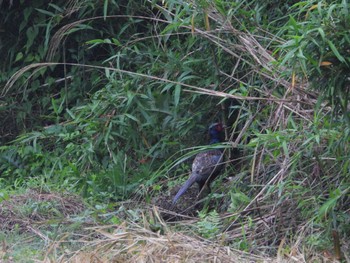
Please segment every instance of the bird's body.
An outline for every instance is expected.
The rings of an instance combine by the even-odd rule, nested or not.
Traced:
[[[210,150],[197,154],[192,164],[192,171],[190,177],[180,189],[176,195],[173,200],[174,205],[180,197],[185,193],[192,184],[196,182],[199,187],[199,191],[201,191],[205,184],[206,185],[210,186],[211,181],[215,179],[219,174],[223,166],[222,162],[223,160],[223,155],[222,151],[218,150]],[[211,144],[220,142],[221,134],[223,130],[223,126],[219,123],[215,123],[209,127],[209,133],[211,138],[210,143]]]

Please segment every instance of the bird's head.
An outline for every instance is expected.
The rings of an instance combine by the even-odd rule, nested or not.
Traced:
[[[223,137],[223,135],[224,127],[222,123],[214,123],[209,126],[210,144],[221,142]]]

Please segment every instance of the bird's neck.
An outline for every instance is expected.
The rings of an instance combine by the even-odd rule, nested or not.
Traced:
[[[210,130],[210,139],[209,144],[211,144],[220,143],[221,141],[220,133],[218,131],[214,130]]]

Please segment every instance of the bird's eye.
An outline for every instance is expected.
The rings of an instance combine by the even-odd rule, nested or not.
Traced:
[[[222,131],[223,129],[223,127],[221,123],[220,123],[216,125],[216,130],[218,131]]]

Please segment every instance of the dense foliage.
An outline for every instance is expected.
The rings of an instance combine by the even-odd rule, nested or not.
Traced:
[[[151,196],[169,195],[170,189],[180,181],[176,178],[188,170],[187,162],[199,149],[190,147],[206,144],[205,128],[212,122],[221,121],[227,125],[227,142],[219,146],[226,150],[227,166],[223,178],[215,184],[215,195],[210,195],[211,205],[200,212],[194,230],[205,238],[215,239],[224,232],[226,244],[244,250],[288,254],[299,237],[310,247],[322,250],[332,248],[336,257],[341,257],[340,244],[344,245],[350,230],[349,201],[350,178],[349,167],[349,143],[350,123],[348,110],[350,49],[348,5],[347,1],[185,1],[57,1],[49,3],[40,0],[22,1],[1,1],[0,53],[4,55],[0,65],[0,115],[2,119],[0,157],[0,184],[3,192],[20,187],[55,187],[80,193],[92,203],[135,199],[149,202]],[[225,177],[233,178],[227,183],[222,183]]]

